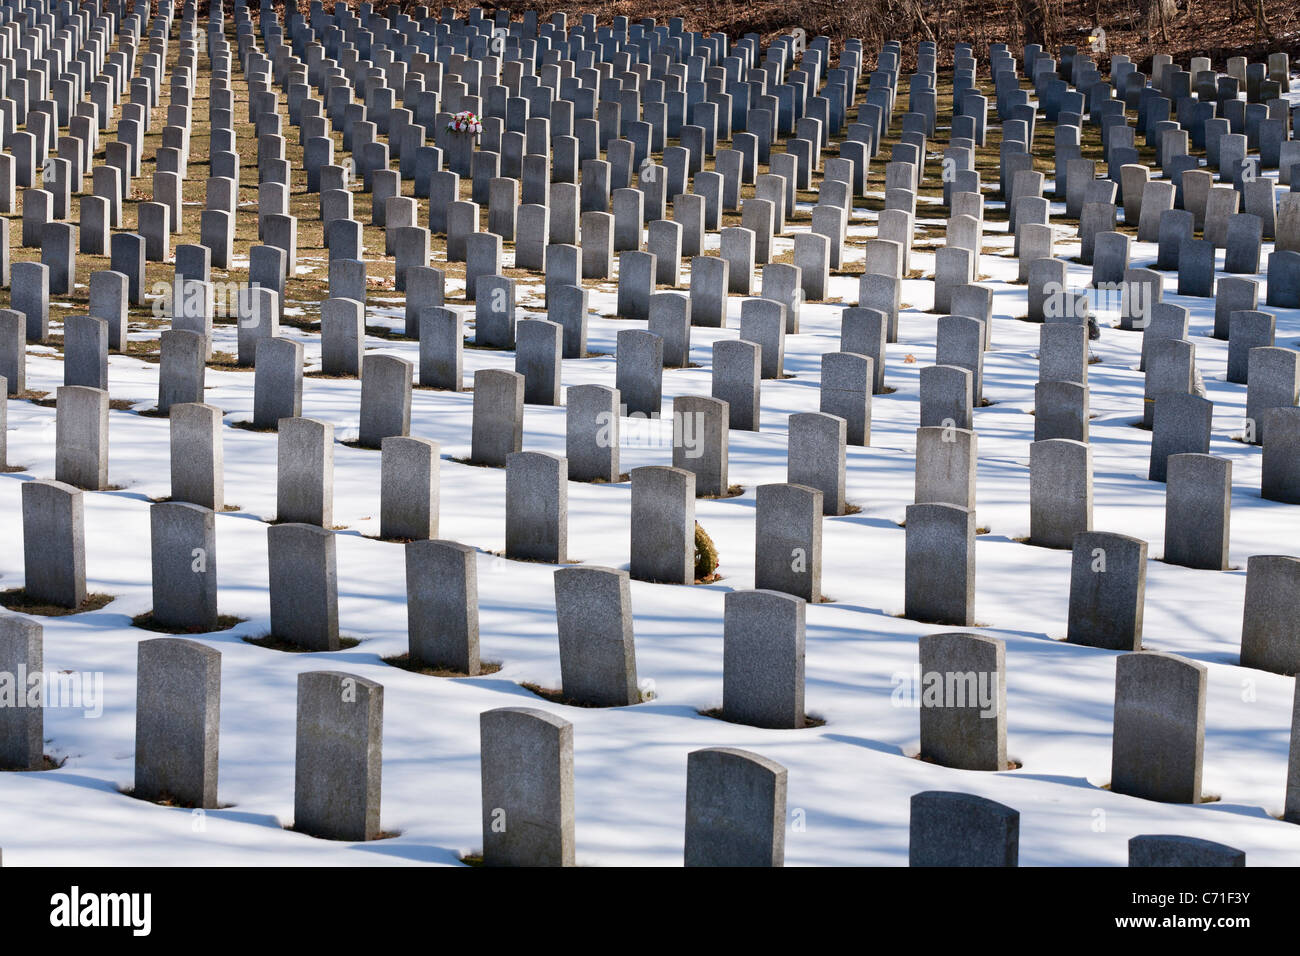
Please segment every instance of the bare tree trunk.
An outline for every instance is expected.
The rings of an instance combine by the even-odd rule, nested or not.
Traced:
[[[1169,38],[1168,29],[1169,22],[1176,16],[1177,8],[1175,0],[1149,0],[1147,7],[1147,30],[1149,34],[1155,34],[1158,29],[1162,41],[1168,42]]]
[[[1273,35],[1265,13],[1263,0],[1256,0],[1254,13],[1255,17],[1255,33],[1257,37],[1262,33],[1271,40]]]
[[[1046,50],[1049,46],[1043,7],[1041,0],[1017,0],[1015,7],[1017,16],[1020,22],[1023,44],[1027,45],[1036,43],[1042,45]]]

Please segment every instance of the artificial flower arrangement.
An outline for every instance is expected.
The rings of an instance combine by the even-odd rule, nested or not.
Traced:
[[[482,133],[483,129],[481,120],[474,112],[466,110],[457,112],[448,123],[447,129],[452,132],[474,134]]]

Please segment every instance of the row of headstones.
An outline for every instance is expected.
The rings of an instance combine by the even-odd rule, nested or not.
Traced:
[[[181,64],[173,80],[168,129],[164,130],[164,147],[158,151],[159,172],[154,175],[155,202],[138,204],[138,233],[108,236],[108,227],[120,225],[122,200],[131,176],[139,173],[140,153],[148,120],[148,106],[158,98],[147,91],[125,108],[134,112],[119,123],[117,142],[108,145],[108,165],[95,170],[95,196],[83,199],[80,251],[104,255],[111,245],[113,267],[130,278],[130,303],[141,302],[144,262],[169,258],[169,235],[182,232],[180,189],[185,169],[168,169],[188,154],[189,114],[192,93],[189,76],[196,67],[197,43],[189,31],[183,31]],[[221,269],[229,266],[232,255],[234,212],[238,173],[232,118],[233,94],[229,84],[229,54],[215,57],[210,112],[213,125],[212,164],[215,173],[231,172],[231,176],[214,175],[208,182],[208,208],[204,211],[201,235],[211,261]],[[56,294],[70,290],[75,280],[76,226],[47,222],[51,207],[46,191],[28,189],[24,209],[24,245],[42,244],[44,265],[49,265],[47,291]],[[281,165],[261,164],[263,179],[278,178],[263,184],[258,225],[270,244],[286,250],[279,263],[259,263],[255,252],[253,273],[269,273],[268,265],[280,265],[273,280],[266,274],[266,288],[282,291],[283,280],[292,266],[295,224],[291,217],[267,214],[267,208],[287,213],[288,164],[281,159]],[[32,291],[24,300],[43,312],[37,293]],[[86,203],[94,201],[92,215],[86,217]],[[180,144],[169,147],[169,134]],[[40,278],[27,272],[21,278]],[[67,187],[67,179],[53,177]],[[158,41],[165,52],[165,38]],[[55,201],[54,215],[61,214]],[[72,180],[80,187],[80,175]],[[177,153],[179,160],[166,158]]]
[[[435,214],[437,214],[437,212],[440,208],[442,204],[436,203],[433,204]],[[458,241],[453,241],[452,243],[453,249],[460,244]],[[601,203],[601,209],[606,208],[604,202]],[[790,194],[790,198],[792,201],[793,197],[793,191],[791,191]],[[471,287],[471,297],[473,293],[472,288],[473,284],[472,282],[470,283]],[[472,219],[476,220],[478,216],[473,216]],[[507,206],[511,206],[513,204],[506,204]],[[609,190],[605,190],[606,194]],[[513,213],[513,209],[509,210]],[[480,177],[480,182],[482,181]],[[400,282],[400,278],[399,276],[399,280]],[[505,231],[504,228],[503,231]],[[418,189],[417,192],[418,194]],[[539,210],[540,212],[540,207]],[[455,231],[454,229],[453,232]],[[454,256],[454,251],[453,254]]]
[[[142,229],[141,232],[150,234],[150,238],[134,235],[114,236],[114,266],[121,260],[121,266],[130,275],[132,287],[131,301],[139,301],[138,292],[142,270],[141,264],[145,257],[134,255],[140,245],[144,245],[146,249],[154,248],[156,253],[152,258],[161,258],[165,256],[165,248],[167,229]],[[75,281],[75,277],[68,274],[73,256],[60,256],[51,251],[47,255],[53,268],[54,280],[52,284],[56,290],[71,281]],[[226,219],[221,228],[210,231],[223,234],[226,240],[209,243],[219,262],[229,257],[229,219]],[[157,216],[152,215],[157,209],[151,209],[146,211],[151,219],[158,219],[151,224],[156,226],[161,224],[164,218],[169,219],[173,230],[180,225],[177,217],[164,214]],[[285,229],[277,231],[288,231],[291,240],[283,244],[288,246],[286,252],[292,255],[292,224],[290,221]],[[231,203],[232,189],[228,188],[224,190],[217,189],[216,193],[225,195],[227,204]],[[43,297],[34,291],[30,297],[38,307]],[[255,273],[256,269],[257,252],[263,250],[255,248],[253,257]],[[213,184],[219,180],[215,178],[209,184],[210,199],[213,192]],[[33,278],[40,279],[34,272],[31,276],[24,274],[23,279]],[[221,178],[219,182],[233,184],[233,180]],[[40,289],[43,284],[38,281],[31,288]],[[262,214],[263,225],[265,226],[267,217]],[[218,104],[214,101],[214,110],[218,109]],[[50,243],[50,249],[56,248],[54,243]],[[218,149],[217,155],[226,155]],[[215,214],[221,210],[209,210]],[[290,260],[286,265],[290,268],[292,264]],[[287,225],[281,222],[274,225]],[[39,311],[34,308],[30,311]],[[44,312],[43,308],[38,310]],[[119,255],[119,245],[121,250]]]
[[[538,352],[517,356],[518,368],[545,370],[533,401],[554,405],[559,365],[548,357],[550,339],[559,328],[562,358],[586,355],[587,295],[579,283],[576,248],[553,246],[546,277],[549,303],[555,318],[518,320],[513,278],[482,274],[477,280],[475,345],[514,349],[518,331],[528,329],[524,339],[537,344]],[[278,338],[278,292],[259,284],[220,287],[224,298],[216,300],[209,251],[201,245],[179,246],[174,282],[161,288],[155,311],[171,315],[173,328],[201,333],[206,357],[211,355],[214,314],[233,315],[238,325],[238,365],[255,366],[257,349],[267,340]],[[644,253],[627,253],[619,282],[619,313],[648,320],[649,331],[662,340],[661,368],[687,365],[691,325],[724,325],[728,264],[715,257],[697,257],[689,295],[654,291],[655,256]],[[65,347],[71,356],[64,383],[105,387],[108,351],[124,348],[127,309],[132,296],[132,277],[112,269],[91,273],[89,316],[101,323],[74,316],[65,327]],[[413,268],[407,300],[407,330],[421,338],[420,384],[438,388],[461,389],[462,313],[444,307],[444,272],[426,266]],[[775,262],[764,267],[761,298],[742,301],[740,337],[761,345],[763,378],[783,376],[784,336],[798,331],[802,268]],[[981,353],[988,343],[993,297],[987,287],[957,284],[947,304],[958,314],[939,319],[939,362],[970,368],[977,379],[973,402],[980,403]],[[859,280],[859,305],[844,312],[844,335],[875,363],[876,392],[883,387],[884,343],[896,339],[899,281],[871,272]],[[321,328],[324,372],[357,375],[360,368],[364,337],[364,304],[348,296],[335,296],[323,303]],[[11,314],[20,315],[28,341],[43,341],[49,332],[49,279],[46,265],[17,262]],[[15,387],[22,379],[22,357],[9,354],[18,344],[6,337],[4,362]],[[656,374],[648,373],[646,408],[655,407]],[[272,271],[284,260],[280,250],[262,246],[253,251],[270,250]],[[1036,274],[1032,293],[1054,280]],[[879,313],[886,317],[883,339],[875,323]],[[419,335],[420,326],[430,321],[432,335]],[[364,288],[364,264],[358,263],[361,283]],[[1272,344],[1258,335],[1252,344]]]
[[[827,498],[826,514],[844,512],[844,446],[869,436],[870,359],[850,353],[830,353],[823,360],[824,408],[832,398],[843,415],[804,413],[789,418],[790,480],[819,488]],[[1175,562],[1197,567],[1226,567],[1230,463],[1205,454],[1170,451],[1166,429],[1158,429],[1153,441],[1152,479],[1170,481],[1167,550]],[[938,455],[944,457],[943,480],[931,481],[933,499],[973,507],[975,443],[969,424],[969,370],[943,365],[922,369],[922,419],[937,422],[918,431],[917,487]],[[1073,532],[1090,529],[1091,471],[1085,431],[1082,438],[1037,438],[1031,449],[1031,541],[1047,546],[1068,546]],[[254,421],[273,428],[288,418],[288,433],[281,435],[281,460],[299,463],[282,471],[280,488],[313,489],[311,504],[300,509],[281,501],[281,518],[330,525],[330,503],[332,427],[300,418],[301,376],[294,396],[288,402],[265,396],[272,386],[259,381]],[[108,396],[103,390],[67,387],[60,389],[56,422],[56,479],[93,491],[106,488]],[[579,480],[618,481],[619,419],[628,414],[619,389],[582,385],[569,392],[566,476]],[[697,496],[724,496],[728,490],[727,428],[731,418],[726,400],[681,395],[674,400],[674,466],[695,472]],[[526,378],[520,374],[488,369],[478,374],[472,460],[501,466],[520,449],[523,404],[528,396]],[[409,403],[409,363],[373,354],[363,396],[364,421],[362,444],[373,446],[405,436],[410,413],[388,414],[382,406]],[[202,428],[172,426],[174,436],[181,436],[172,458],[181,464],[202,462],[203,488],[220,487],[220,410],[207,406]],[[1070,409],[1087,398],[1077,383],[1040,380],[1036,393],[1044,421],[1035,426],[1042,433],[1052,421],[1068,421],[1076,434],[1081,420]],[[278,339],[266,343],[258,379],[301,369],[301,345]],[[1293,444],[1284,437],[1265,450],[1266,491],[1275,492],[1279,468],[1294,460]],[[383,521],[382,536],[412,536],[398,528],[427,526],[429,519],[398,520]],[[1188,536],[1178,515],[1215,513],[1220,517]],[[220,497],[208,491],[186,499],[220,509]],[[1199,416],[1201,443],[1208,451],[1208,416]],[[424,455],[423,472],[435,471],[436,451]],[[383,435],[383,422],[397,419],[398,435]],[[1166,463],[1175,458],[1175,475],[1166,478]],[[285,452],[309,444],[314,454]],[[1046,325],[1045,333],[1074,327]],[[1058,407],[1050,404],[1058,391],[1063,399]],[[855,401],[860,415],[847,414]]]
[[[1129,128],[1127,138],[1131,147],[1131,128],[1123,127],[1122,107],[1117,124],[1103,116],[1100,120],[1108,158],[1112,158],[1112,181],[1095,181],[1095,163],[1077,157],[1080,112],[1057,117],[1057,196],[1067,199],[1067,216],[1082,218],[1083,262],[1094,264],[1095,281],[1115,281],[1126,264],[1128,240],[1113,231],[1115,222],[1114,189],[1126,181],[1129,187],[1125,192],[1126,222],[1138,224],[1137,214],[1147,200],[1152,206],[1139,239],[1157,241],[1157,214],[1172,207],[1175,194],[1173,183],[1152,183],[1149,197],[1146,168],[1136,163],[1136,155],[1122,157],[1133,162],[1117,162],[1110,154],[1123,139],[1115,133]],[[1230,189],[1214,190],[1212,227],[1205,233],[1218,247],[1229,246],[1228,271],[1258,272],[1259,238],[1256,231],[1273,238],[1274,204],[1271,184],[1262,181],[1248,184],[1259,198],[1258,221],[1242,219],[1234,227],[1236,242],[1226,243],[1229,218],[1237,209],[1237,193]],[[1042,176],[1028,168],[1013,170],[1009,212],[1019,246],[1021,240],[1016,223],[1035,226],[1046,222],[1046,201],[1041,199]],[[1293,201],[1284,204],[1282,219],[1286,222],[1277,249],[1289,250],[1298,242],[1294,211],[1300,209]],[[1293,264],[1282,256],[1275,282],[1278,305],[1290,303]],[[1184,235],[1169,236],[1165,248],[1173,252],[1161,266],[1176,269],[1178,245],[1193,235],[1189,228]],[[1210,173],[1197,171],[1198,187],[1194,192],[1202,215],[1210,190]],[[1204,285],[1207,273],[1203,267],[1204,248],[1195,269],[1187,268],[1188,284]],[[1050,61],[1035,75],[1040,94],[1050,75],[1055,83],[1055,64]],[[1051,232],[1034,232],[1032,245],[1050,255]],[[1245,156],[1246,135],[1231,141],[1231,148]],[[1213,288],[1213,246],[1209,247],[1208,281]],[[1092,254],[1100,238],[1102,257],[1096,263]],[[1285,103],[1278,101],[1282,108],[1281,132],[1285,134]],[[1026,279],[1027,264],[1021,256],[1021,279]],[[1033,163],[1026,152],[1019,166]],[[1037,54],[1026,50],[1027,63]],[[1210,159],[1217,163],[1217,147]],[[1181,181],[1176,195],[1183,196]],[[1044,102],[1050,117],[1051,103]]]
[[[1165,463],[1172,453],[1208,453],[1213,403],[1206,399],[1195,364],[1195,345],[1188,340],[1188,309],[1162,301],[1162,280],[1148,270],[1129,269],[1121,286],[1121,328],[1143,332],[1140,369],[1145,371],[1142,425],[1153,430],[1150,478],[1164,481]],[[1045,404],[1052,422],[1036,421],[1036,439],[1063,437],[1086,442],[1088,352],[1083,324],[1090,313],[1086,295],[1064,290],[1065,264],[1057,260],[1039,260],[1031,267],[1029,296],[1031,317],[1046,322],[1040,333],[1040,373],[1035,407]],[[1229,340],[1227,381],[1247,384],[1244,441],[1265,446],[1266,420],[1289,421],[1288,410],[1295,407],[1300,389],[1300,367],[1294,350],[1274,346],[1276,316],[1258,310],[1258,285],[1252,280],[1232,280],[1216,303],[1215,334]],[[1264,481],[1264,498],[1294,502],[1289,448],[1268,455]]]
[[[573,728],[567,720],[533,708],[498,708],[479,715],[484,863],[491,865],[572,865],[574,861]],[[374,681],[341,672],[311,671],[298,675],[294,829],[313,836],[349,840],[381,839],[380,817],[384,687]],[[191,639],[159,638],[138,644],[134,797],[204,808],[217,807],[221,652]],[[1118,658],[1111,790],[1148,799],[1198,802],[1205,694],[1203,666],[1168,655],[1132,654]],[[757,754],[729,748],[706,748],[688,756],[685,856],[686,865],[781,865],[784,853],[786,768]],[[921,706],[922,757],[933,760],[992,744],[1002,735],[998,758],[1005,761],[1005,711],[980,717],[980,703],[955,707],[946,695],[962,695],[960,682],[977,675],[1001,681],[1001,643],[973,635],[939,634],[921,638],[921,665],[927,681],[937,682],[939,701]],[[911,798],[910,865],[1016,866],[1018,854],[1018,813],[990,800],[961,794],[926,791]],[[12,769],[40,769],[43,765],[43,639],[41,626],[18,616],[0,617],[0,664],[24,678],[24,706],[1,711],[4,765]],[[1130,865],[1244,865],[1244,854],[1221,845],[1184,838],[1143,836],[1130,842]],[[1285,820],[1299,823],[1300,696],[1293,724]],[[1151,713],[1160,714],[1159,727],[1151,727]]]
[[[165,61],[173,10],[165,3],[151,29],[149,52],[143,58],[140,77],[131,80],[141,19],[148,13],[142,4],[124,27],[119,50],[106,65],[99,56],[100,79],[89,87],[90,101],[85,101],[81,77],[60,81],[65,102],[50,100],[35,104],[25,117],[27,130],[8,137],[6,144],[13,152],[0,156],[0,182],[8,183],[5,199],[12,210],[13,184],[24,188],[24,245],[36,245],[44,234],[66,239],[67,229],[46,229],[47,223],[69,217],[72,195],[81,191],[98,145],[98,133],[108,127],[128,84],[131,101],[123,106],[116,141],[106,145],[106,165],[93,169],[93,194],[81,199],[81,251],[104,255],[109,229],[121,224],[121,208],[133,177],[140,175],[144,137],[151,124],[150,110],[158,106],[160,87],[166,75]],[[179,223],[180,187],[188,162],[193,75],[197,68],[197,41],[193,27],[193,8],[182,26],[178,64],[172,76],[168,123],[163,132],[163,143],[156,156],[155,195]],[[144,215],[151,224],[158,218],[152,205]],[[59,125],[69,127],[69,136],[58,136]],[[58,157],[49,156],[50,149],[57,149]]]
[[[1250,424],[1244,439],[1249,443],[1263,444],[1262,417],[1266,409],[1295,406],[1298,388],[1295,350],[1276,347],[1276,315],[1259,309],[1259,283],[1252,279],[1230,277],[1222,279],[1216,292],[1213,337],[1229,341],[1226,381],[1247,385],[1246,418]],[[1158,273],[1147,269],[1125,269],[1122,282],[1097,290],[1112,299],[1115,286],[1120,290],[1120,329],[1142,332],[1139,370],[1146,372],[1143,426],[1152,427],[1155,400],[1162,394],[1200,392],[1196,386],[1195,347],[1189,340],[1189,309],[1163,301],[1163,281]],[[1031,263],[1028,278],[1029,319],[1046,323],[1040,333],[1040,381],[1068,381],[1087,384],[1087,351],[1083,328],[1091,310],[1088,292],[1066,289],[1066,266],[1061,260],[1045,259]]]
[[[1073,548],[1068,639],[1076,643],[1135,650],[1140,647],[1147,542],[1092,530],[1090,455],[1086,443],[1053,438],[1031,444],[1031,545]],[[293,417],[279,422],[277,524],[269,528],[273,630],[306,647],[337,648],[337,593],[332,526],[332,427],[327,423]],[[905,617],[970,627],[975,617],[975,433],[946,424],[918,430],[915,501],[906,514]],[[834,416],[807,412],[791,418],[788,483],[757,489],[755,587],[820,601],[822,515],[843,513],[844,421]],[[642,580],[687,584],[695,580],[695,500],[703,478],[717,495],[727,493],[725,409],[715,399],[683,397],[675,403],[674,467],[646,465],[631,472],[631,575]],[[86,596],[82,492],[63,480],[87,476],[101,461],[107,414],[102,392],[71,386],[61,390],[56,480],[23,485],[26,587],[33,596],[57,605],[78,608]],[[155,564],[155,601],[168,623],[216,627],[216,578],[189,575],[190,557],[196,548],[214,556],[214,514],[224,507],[219,408],[183,403],[172,410],[172,498],[191,515],[167,565]],[[1169,458],[1164,559],[1191,567],[1226,568],[1230,491],[1229,462],[1200,453]],[[506,453],[506,557],[564,564],[568,556],[567,457],[517,450],[521,432],[512,434],[515,451]],[[381,442],[381,537],[426,541],[438,535],[439,445],[426,439],[390,435]],[[1300,670],[1300,635],[1275,623],[1300,613],[1296,560],[1255,555],[1249,562],[1242,662],[1288,673]],[[586,479],[617,480],[617,392],[592,384],[570,408],[569,447],[613,463],[613,470]],[[492,378],[514,379],[516,408],[522,407],[517,374],[487,371],[476,394],[488,395]],[[463,618],[472,602],[469,584],[456,600]],[[840,451],[826,470],[827,447]],[[839,500],[827,505],[827,485]]]

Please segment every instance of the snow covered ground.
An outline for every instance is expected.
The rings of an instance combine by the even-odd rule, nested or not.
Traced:
[[[148,502],[169,494],[167,420],[112,411],[109,480],[122,490],[85,494],[88,590],[115,596],[101,611],[43,620],[46,669],[103,673],[102,716],[57,707],[46,711],[47,753],[67,761],[57,771],[0,774],[0,844],[7,865],[452,863],[480,846],[478,714],[493,707],[527,705],[558,713],[574,724],[577,858],[580,865],[681,864],[687,752],[706,746],[741,746],[789,768],[787,865],[906,865],[910,795],[925,789],[961,790],[990,797],[1021,811],[1021,865],[1123,865],[1135,833],[1174,833],[1216,840],[1245,850],[1251,865],[1300,864],[1300,827],[1281,822],[1294,680],[1237,666],[1247,557],[1263,553],[1300,553],[1300,508],[1260,500],[1260,449],[1240,443],[1246,386],[1224,382],[1228,344],[1210,338],[1214,301],[1179,297],[1168,274],[1164,299],[1191,308],[1191,339],[1215,410],[1211,453],[1233,461],[1231,572],[1196,571],[1163,563],[1164,486],[1146,480],[1151,433],[1132,427],[1141,416],[1140,334],[1104,328],[1090,371],[1095,526],[1150,541],[1144,646],[1197,659],[1209,668],[1203,787],[1217,802],[1168,806],[1108,792],[1115,652],[1064,645],[1070,554],[1016,542],[1028,533],[1028,463],[1039,326],[1019,320],[1026,307],[1003,223],[989,223],[980,269],[995,292],[992,350],[985,357],[985,406],[974,413],[979,440],[978,511],[976,630],[1006,641],[1008,753],[1022,768],[995,774],[953,770],[918,761],[918,712],[895,699],[917,664],[917,637],[941,629],[903,619],[904,508],[912,501],[919,370],[934,362],[933,286],[927,279],[905,281],[899,342],[888,347],[886,383],[897,391],[873,399],[872,446],[848,449],[848,499],[860,512],[825,519],[823,589],[832,601],[807,608],[806,708],[826,725],[796,731],[756,730],[699,715],[722,702],[722,602],[728,590],[753,587],[754,488],[786,479],[786,416],[817,409],[820,355],[838,349],[840,305],[805,304],[801,334],[786,339],[786,380],[762,382],[762,431],[730,433],[730,480],[745,487],[739,498],[697,502],[697,517],[719,546],[721,581],[697,588],[632,583],[638,671],[656,696],[635,707],[595,711],[541,701],[519,683],[559,686],[551,566],[508,561],[488,553],[504,547],[504,472],[456,463],[470,448],[471,395],[415,390],[410,433],[441,442],[441,536],[478,547],[482,656],[503,666],[491,676],[450,680],[414,674],[381,662],[406,650],[403,546],[377,540],[380,453],[335,445],[340,630],[361,644],[332,654],[286,654],[243,642],[269,631],[265,521],[275,513],[276,435],[224,428],[226,498],[240,510],[217,516],[220,610],[249,620],[230,630],[197,638],[222,651],[221,808],[201,815],[138,801],[120,792],[133,781],[136,643],[157,635],[131,627],[131,618],[151,608]],[[327,842],[292,830],[296,673],[314,669],[348,670],[385,686],[382,828],[399,836],[365,844]],[[20,483],[54,476],[54,408],[9,401],[9,459],[26,470],[0,476],[0,589],[22,585]],[[569,484],[569,554],[587,565],[628,566],[630,485]],[[333,423],[339,443],[357,437],[359,381],[306,378],[302,414]],[[738,334],[740,298],[732,296],[728,329],[692,329],[692,368],[664,373],[665,408],[676,394],[709,394],[711,343]],[[609,356],[564,361],[563,384],[613,383],[615,333],[636,323],[592,316],[588,347]],[[158,365],[115,354],[110,361],[110,394],[147,410],[156,402]],[[227,424],[252,418],[252,374],[208,369],[206,401],[225,409]],[[527,407],[524,448],[564,454],[564,408]],[[49,349],[31,348],[27,387],[52,393],[62,382],[62,364]],[[858,267],[876,215],[858,209],[845,267]],[[661,447],[624,447],[623,468],[672,462],[667,438]],[[1300,347],[1300,310],[1277,309],[1277,345]],[[511,353],[465,350],[465,370],[514,367]],[[370,299],[371,326],[399,324],[401,299]],[[416,360],[417,343],[371,338],[367,347]],[[614,312],[613,283],[592,287],[593,312]],[[833,277],[829,296],[856,302],[856,276]],[[1058,225],[1060,258],[1078,256],[1072,228]],[[289,329],[307,347],[308,369],[319,363],[319,337]],[[1133,242],[1132,265],[1154,262],[1155,245]],[[234,351],[233,327],[218,326],[216,349]],[[942,211],[921,198],[918,219],[942,221]],[[933,253],[918,249],[912,267],[933,273]],[[1085,286],[1091,270],[1071,261],[1070,281]],[[286,302],[313,315],[317,304]]]

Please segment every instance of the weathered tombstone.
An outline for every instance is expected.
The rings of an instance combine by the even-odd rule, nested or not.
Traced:
[[[912,796],[910,803],[909,867],[1018,867],[1019,833],[1019,814],[1016,810],[986,798],[970,794],[944,791],[925,791]]]
[[[797,729],[805,725],[804,700],[804,670],[805,600],[772,590],[730,591],[725,598],[723,650],[723,717],[730,721],[764,728]]]
[[[218,629],[215,512],[200,505],[186,502],[155,502],[150,509],[153,610],[153,620],[161,626],[199,633]]]
[[[333,481],[333,427],[330,423],[304,418],[283,419],[279,424],[277,442],[277,521],[312,524],[324,528],[332,527]]]
[[[167,413],[174,404],[203,402],[203,397],[207,344],[205,336],[199,332],[183,329],[168,329],[160,333],[160,356],[158,412]]]
[[[44,343],[48,337],[49,325],[49,267],[40,262],[14,262],[11,268],[10,309],[25,316],[27,342]]]
[[[58,481],[33,480],[22,483],[23,546],[24,552],[24,593],[34,601],[66,608],[79,608],[86,599],[84,514],[83,491]]]
[[[778,379],[783,377],[784,352],[788,310],[784,304],[775,300],[758,298],[745,300],[742,304],[741,315],[740,339],[759,345],[761,360],[761,377],[767,379]]]
[[[263,338],[257,345],[254,376],[254,407],[253,428],[274,429],[281,419],[300,417],[302,405],[302,371],[305,348],[302,343],[287,338]]]
[[[555,601],[563,697],[586,706],[624,706],[639,703],[640,695],[636,667],[629,577],[626,571],[595,567],[568,567],[555,570],[554,578]]]
[[[787,769],[771,760],[746,751],[732,748],[705,748],[688,754],[684,862],[686,866],[766,867],[783,866],[787,784]]]
[[[480,733],[483,864],[490,866],[574,866],[573,725],[561,718],[539,709],[510,707],[490,710],[480,714]]]
[[[507,455],[521,450],[524,402],[524,377],[516,372],[500,369],[481,369],[475,372],[473,405],[471,461],[478,464],[505,468]]]
[[[570,480],[612,482],[619,481],[619,415],[620,397],[617,389],[606,386],[592,384],[569,387],[566,394],[566,454]]]
[[[1241,665],[1287,675],[1300,674],[1300,558],[1283,555],[1254,555],[1248,558],[1241,642]]]
[[[1213,410],[1213,402],[1192,394],[1165,393],[1157,399],[1153,416],[1151,451],[1148,478],[1153,481],[1165,481],[1168,456],[1183,453],[1208,454]]]
[[[663,338],[645,329],[623,329],[618,332],[616,340],[616,385],[628,412],[651,418],[659,418],[662,410]]]
[[[526,404],[561,405],[561,366],[563,330],[559,324],[539,318],[521,320],[516,327],[516,350],[515,371],[523,376],[525,384],[524,400]]]
[[[846,460],[846,444],[847,424],[844,419],[832,414],[805,412],[789,415],[788,423],[787,482],[815,487],[823,493],[824,514],[832,515],[845,514]]]
[[[354,841],[374,840],[380,836],[380,818],[384,688],[374,681],[337,671],[307,671],[298,675],[295,768],[294,829],[319,838]]]
[[[515,452],[506,457],[506,558],[541,561],[560,564],[567,562],[567,461],[562,457],[542,452]]]
[[[1269,500],[1295,504],[1300,502],[1300,407],[1278,407],[1264,411],[1262,430],[1267,436],[1264,447],[1261,475],[1261,497]]]
[[[920,413],[920,423],[921,427],[942,426],[966,429],[972,428],[972,375],[968,369],[945,365],[935,365],[922,368],[919,373]]]
[[[682,469],[660,466],[644,466],[631,471],[631,523],[630,570],[633,578],[663,583],[690,584],[695,580],[695,475]]]
[[[459,392],[463,387],[463,316],[459,311],[440,307],[422,309],[419,320],[419,381],[422,386]]]
[[[698,497],[725,497],[729,493],[728,470],[728,424],[729,412],[726,401],[703,396],[676,396],[673,402],[673,467],[689,471],[696,475],[696,493]]]
[[[809,486],[788,483],[761,485],[756,492],[755,588],[792,594],[812,604],[821,600],[823,492]]]
[[[437,537],[439,508],[439,444],[429,439],[404,436],[388,436],[381,441],[381,482],[380,537],[386,539],[429,539]]]
[[[691,299],[685,294],[674,292],[652,293],[649,298],[647,330],[661,337],[663,351],[662,360],[665,368],[683,368],[689,365],[691,316]]]
[[[336,554],[335,538],[332,531],[311,524],[284,523],[268,526],[268,555],[271,637],[314,651],[334,651],[340,648],[338,628]]]
[[[412,663],[435,669],[447,669],[459,674],[474,676],[480,673],[476,550],[465,545],[445,540],[413,540],[405,545],[408,634],[408,653]]]
[[[968,369],[971,375],[971,401],[976,406],[983,404],[983,360],[985,344],[985,324],[982,320],[960,315],[941,316],[936,325],[936,365]]]
[[[222,410],[214,406],[198,403],[183,403],[172,406],[169,413],[170,427],[170,453],[171,497],[173,501],[189,502],[219,512],[224,510],[223,452],[221,435]]]
[[[1030,446],[1030,543],[1036,546],[1052,548],[1071,548],[1076,533],[1090,531],[1092,523],[1092,456],[1089,444],[1067,439],[1036,440]]]
[[[370,354],[363,357],[358,445],[368,448],[380,448],[383,439],[390,436],[406,436],[410,431],[411,396],[414,365],[410,360],[383,354]]]
[[[1273,347],[1275,335],[1275,318],[1271,313],[1243,310],[1231,312],[1229,319],[1229,342],[1226,381],[1248,385],[1249,356],[1252,349]]]
[[[1128,867],[1244,867],[1246,855],[1244,851],[1213,841],[1178,835],[1141,834],[1130,838],[1128,845]]]
[[[1111,791],[1161,802],[1200,803],[1205,714],[1207,671],[1205,665],[1167,653],[1141,652],[1119,655],[1116,668]]]
[[[108,488],[109,416],[109,396],[106,390],[81,386],[60,386],[56,392],[55,480],[82,489],[98,491]]]
[[[974,625],[975,569],[975,514],[972,509],[941,503],[921,503],[906,506],[905,617],[926,622],[967,627]]]
[[[1167,563],[1196,568],[1228,570],[1231,491],[1231,460],[1204,454],[1173,454],[1167,460],[1164,559]]]
[[[871,398],[875,377],[872,358],[866,356],[845,352],[827,352],[822,358],[819,411],[844,418],[846,425],[846,442],[860,446],[870,446],[871,422]]]
[[[758,344],[744,340],[724,340],[715,341],[712,352],[713,366],[711,396],[728,402],[730,427],[737,430],[759,431],[760,421],[761,367],[761,348]]]
[[[1088,531],[1075,536],[1072,554],[1067,640],[1071,643],[1122,651],[1138,651],[1141,647],[1144,604],[1147,542],[1137,538],[1108,532]]]
[[[914,503],[944,503],[974,510],[976,502],[977,435],[973,431],[939,426],[919,427],[916,436]]]
[[[1005,646],[1002,640],[976,634],[951,632],[924,635],[918,640],[921,682],[920,733],[920,755],[922,759],[944,766],[967,770],[996,771],[1007,769],[1006,739]]]
[[[197,641],[170,637],[141,641],[137,646],[137,679],[135,737],[134,797],[152,801],[168,801],[183,807],[210,809],[217,808],[221,672],[221,652]]]
[[[4,377],[6,384],[6,394],[0,398],[19,395],[26,390],[26,316],[19,312],[11,309],[0,309],[0,377]]]
[[[44,698],[35,706],[0,706],[0,770],[18,770],[31,771],[44,769]],[[15,674],[43,675],[43,628],[38,622],[16,614],[2,614],[0,618],[0,673],[11,675],[13,702],[25,700],[30,689],[24,683],[18,683]]]

